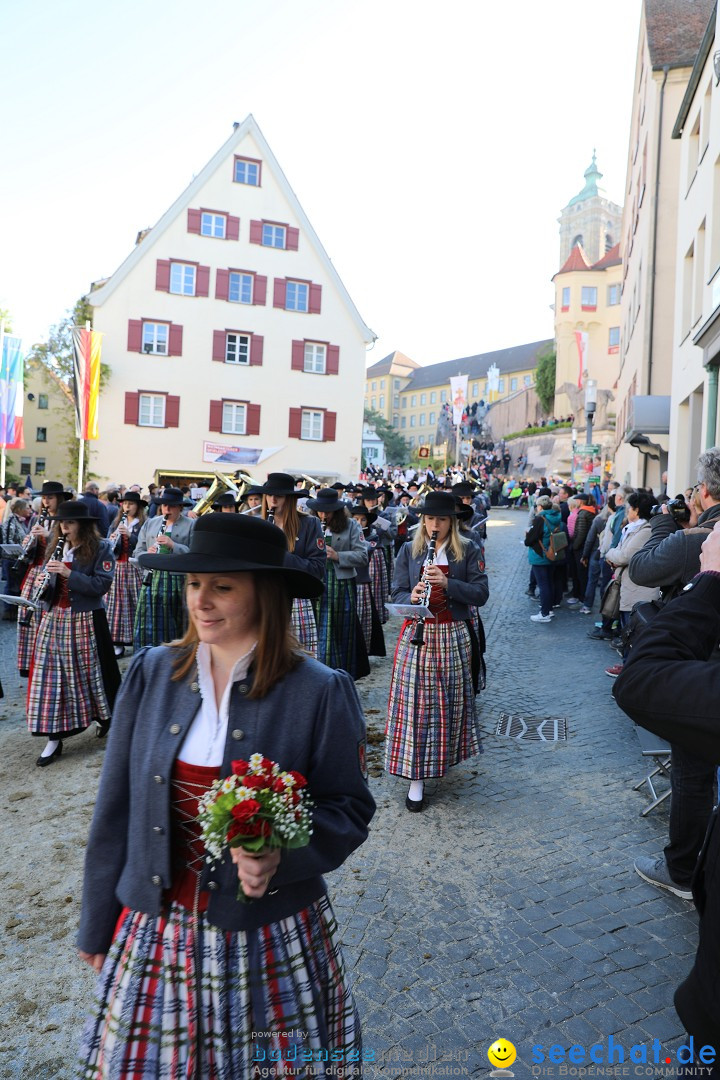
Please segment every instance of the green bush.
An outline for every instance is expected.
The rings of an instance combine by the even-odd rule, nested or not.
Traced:
[[[520,431],[509,434],[504,437],[506,441],[537,434],[547,434],[554,431],[562,429],[567,429],[573,427],[572,422],[568,421],[564,421],[553,424],[547,424],[543,427],[536,426],[532,426]]]

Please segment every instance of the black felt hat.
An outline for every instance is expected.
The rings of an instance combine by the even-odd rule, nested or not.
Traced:
[[[264,495],[299,497],[303,495],[303,491],[297,490],[293,476],[288,474],[278,472],[268,474],[267,480],[260,490]]]
[[[423,505],[417,508],[415,512],[419,514],[438,517],[446,517],[461,516],[453,494],[449,492],[429,492],[424,501]]]
[[[157,505],[180,506],[184,505],[184,496],[182,491],[176,487],[169,486],[164,488],[160,495],[155,495],[152,501]]]
[[[67,500],[72,498],[72,493],[67,491],[61,483],[53,481],[45,481],[43,484],[39,493],[42,496],[56,496],[62,500]]]
[[[287,546],[284,532],[263,519],[247,515],[233,515],[218,513],[209,513],[197,519],[190,541],[189,552],[181,554],[141,554],[137,561],[144,567],[176,573],[221,573],[252,572],[278,574],[281,578],[290,596],[302,598],[317,598],[324,591],[324,583],[304,571],[285,565]]]
[[[312,510],[330,513],[345,507],[344,501],[339,498],[337,491],[331,488],[323,488],[318,491],[316,498],[307,500],[306,505]]]
[[[81,521],[90,521],[95,522],[98,520],[95,515],[91,513],[91,507],[87,502],[78,500],[67,500],[59,504],[56,515],[50,519],[53,522],[58,522],[74,520]]]

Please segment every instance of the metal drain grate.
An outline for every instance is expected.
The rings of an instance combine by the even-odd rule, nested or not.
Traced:
[[[495,734],[515,739],[519,741],[553,742],[567,740],[567,723],[565,718],[553,717],[525,717],[514,714],[503,713],[496,726]]]

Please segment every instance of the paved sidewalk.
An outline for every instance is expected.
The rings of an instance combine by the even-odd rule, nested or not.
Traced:
[[[492,510],[487,548],[491,598],[483,614],[488,640],[488,688],[480,697],[485,754],[429,785],[430,803],[424,814],[410,815],[404,808],[406,784],[382,772],[382,741],[391,661],[398,625],[386,627],[389,658],[374,662],[372,675],[358,685],[369,724],[371,784],[379,805],[369,841],[328,881],[364,1022],[366,1076],[488,1075],[487,1046],[499,1037],[514,1042],[519,1056],[512,1069],[518,1078],[531,1076],[531,1047],[615,1042],[625,1047],[658,1041],[671,1058],[683,1033],[672,1006],[673,989],[688,970],[695,950],[697,921],[691,905],[642,882],[631,869],[635,855],[661,852],[667,832],[667,804],[642,819],[645,797],[631,788],[645,773],[633,726],[615,705],[605,668],[616,657],[605,644],[586,639],[594,619],[564,608],[548,626],[528,621],[538,606],[526,597],[525,512]],[[0,813],[10,854],[0,870],[0,897],[5,911],[0,948],[0,1078],[54,1080],[72,1076],[71,1064],[93,977],[75,962],[72,949],[84,838],[94,789],[104,751],[91,736],[81,736],[57,765],[45,771],[33,768],[38,746],[24,731],[20,685],[13,672],[12,629],[0,623],[0,670],[9,698],[0,704]],[[518,742],[492,734],[503,712],[568,718],[568,742],[543,745]],[[64,807],[49,829],[44,817],[52,804]]]

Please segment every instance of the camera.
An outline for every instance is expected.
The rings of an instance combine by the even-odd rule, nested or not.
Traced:
[[[682,493],[675,498],[667,501],[666,505],[667,513],[679,524],[688,522],[690,518],[690,511]],[[651,509],[652,516],[662,513],[662,504],[656,504]]]

